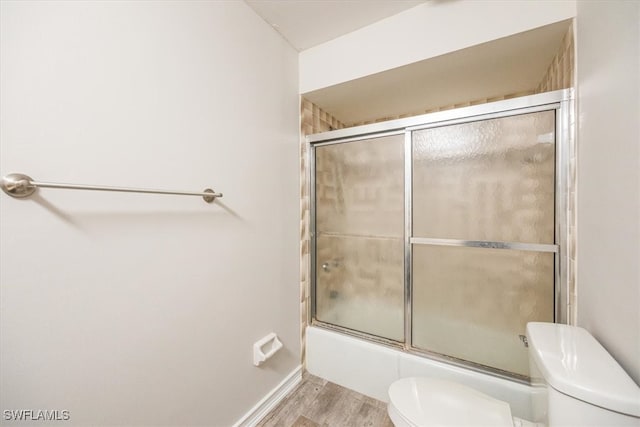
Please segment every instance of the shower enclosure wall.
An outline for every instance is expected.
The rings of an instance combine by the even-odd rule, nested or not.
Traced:
[[[570,90],[565,90],[308,136],[311,149],[311,213],[312,262],[311,323],[451,363],[518,380],[528,380],[525,326],[528,321],[566,322],[566,254],[567,147],[570,136]]]

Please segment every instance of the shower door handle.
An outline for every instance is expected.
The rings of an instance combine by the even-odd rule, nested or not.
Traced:
[[[331,271],[331,267],[339,267],[341,264],[342,259],[333,259],[335,260],[331,260],[323,262],[321,266],[322,268],[325,272],[329,272]]]

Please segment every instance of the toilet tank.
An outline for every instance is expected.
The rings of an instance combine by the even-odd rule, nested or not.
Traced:
[[[550,427],[561,426],[640,426],[640,389],[606,350],[583,328],[558,324],[533,322],[527,324],[527,334],[529,346],[530,372],[534,389],[532,401],[535,422],[543,423]]]

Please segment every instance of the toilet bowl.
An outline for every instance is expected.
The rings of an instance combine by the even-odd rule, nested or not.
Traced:
[[[509,404],[461,384],[446,380],[418,377],[411,377],[401,379],[393,383],[389,389],[390,401],[388,407],[389,416],[396,427],[433,426],[452,426],[531,427],[537,424],[512,416]]]
[[[412,377],[397,380],[389,388],[388,414],[396,427],[474,426],[508,427],[559,426],[631,426],[640,427],[640,389],[604,348],[583,328],[559,324],[532,322],[527,325],[532,383],[532,395],[533,421],[512,417],[509,404],[464,385],[443,379]]]

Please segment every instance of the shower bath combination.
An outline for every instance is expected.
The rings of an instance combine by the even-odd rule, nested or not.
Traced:
[[[312,135],[307,138],[311,148],[311,324],[495,376],[526,383],[529,378],[527,349],[521,338],[529,321],[567,323],[568,267],[568,230],[569,158],[571,139],[572,90],[564,90]]]

